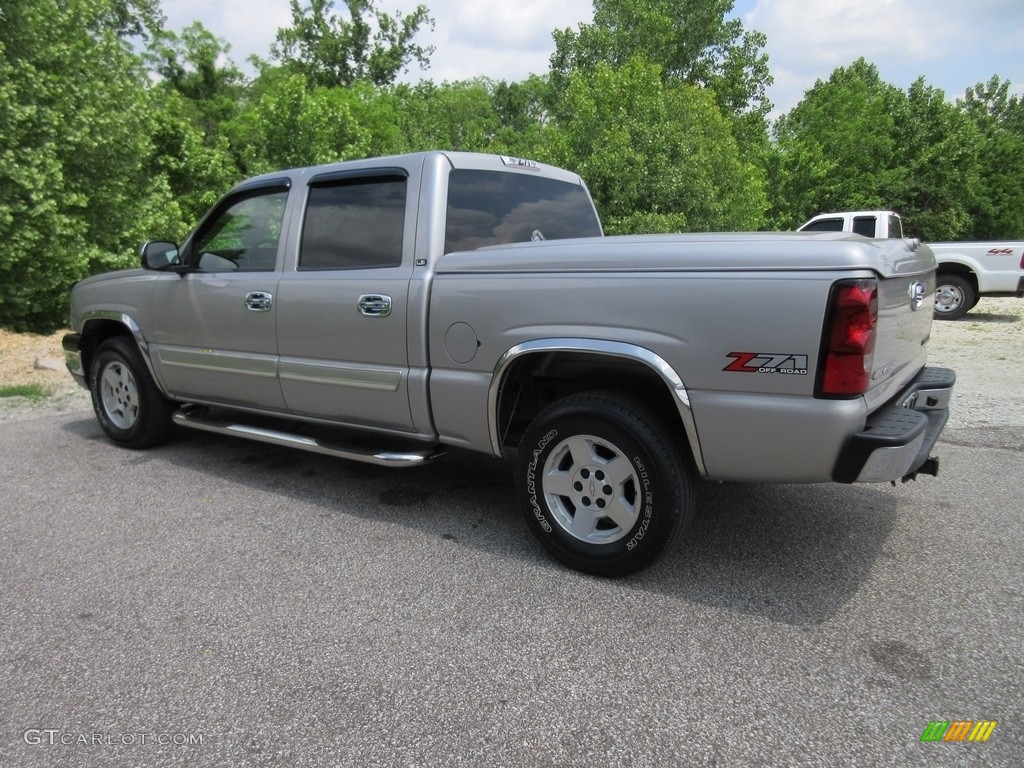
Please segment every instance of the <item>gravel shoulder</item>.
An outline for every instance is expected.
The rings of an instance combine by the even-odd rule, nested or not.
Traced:
[[[1024,300],[1006,299],[983,299],[975,309],[959,321],[936,321],[933,325],[928,364],[954,368],[958,377],[948,429],[990,426],[1024,426]],[[0,330],[0,393],[10,386],[35,385],[47,391],[44,397],[0,396],[0,422],[36,418],[47,414],[89,410],[91,406],[88,392],[77,385],[64,368],[61,340],[65,330],[51,335],[17,334]]]

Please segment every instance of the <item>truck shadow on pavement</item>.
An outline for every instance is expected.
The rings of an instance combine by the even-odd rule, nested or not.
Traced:
[[[988,322],[1010,324],[1016,323],[1020,321],[1020,316],[1013,314],[1001,314],[997,313],[974,310],[957,319],[950,321],[943,320],[942,322],[964,323],[979,322]]]
[[[898,497],[872,486],[731,484],[701,483],[694,520],[680,545],[651,570],[634,577],[648,588],[679,595],[700,603],[751,614],[792,625],[820,624],[835,614],[858,590],[879,559],[890,558],[885,549],[898,515]]]
[[[87,450],[96,456],[101,445],[107,461],[143,469],[152,462],[166,463],[180,470],[183,482],[196,486],[226,482],[240,494],[246,494],[246,517],[239,525],[271,525],[283,498],[298,504],[298,514],[311,516],[310,525],[326,526],[326,533],[340,537],[351,515],[368,522],[397,525],[440,539],[450,546],[473,548],[539,572],[535,576],[556,581],[577,580],[579,590],[605,580],[570,571],[549,557],[528,531],[515,504],[511,462],[460,450],[430,465],[408,469],[377,467],[239,439],[183,430],[170,444],[148,451],[130,452],[108,443],[91,416],[64,422],[63,429],[73,439],[94,442]],[[829,619],[856,593],[878,559],[882,558],[898,512],[898,496],[869,486],[724,484],[699,482],[697,508],[692,524],[680,542],[653,568],[614,583],[622,586],[792,625],[816,625]]]

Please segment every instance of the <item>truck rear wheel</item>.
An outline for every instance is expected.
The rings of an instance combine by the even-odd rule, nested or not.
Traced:
[[[939,319],[952,320],[959,319],[977,304],[978,298],[972,285],[967,279],[955,274],[938,275],[935,295],[934,318]]]
[[[695,493],[691,472],[677,444],[655,416],[637,400],[614,393],[599,392],[571,396],[554,403],[539,414],[528,429],[519,450],[516,475],[517,490],[528,526],[548,551],[571,568],[602,576],[621,576],[641,570],[656,561],[680,536],[692,519]]]
[[[100,426],[112,441],[128,448],[145,448],[164,442],[172,435],[174,426],[171,419],[172,405],[162,394],[149,373],[140,353],[132,341],[123,337],[113,337],[99,346],[92,363],[89,382],[93,406]]]

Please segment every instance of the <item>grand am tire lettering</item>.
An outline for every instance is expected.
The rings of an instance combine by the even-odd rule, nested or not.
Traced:
[[[568,566],[598,575],[617,576],[635,572],[653,563],[677,540],[693,515],[694,493],[690,468],[678,438],[663,425],[667,423],[634,398],[619,393],[597,392],[570,396],[545,408],[526,431],[518,453],[516,483],[526,524],[545,548]]]

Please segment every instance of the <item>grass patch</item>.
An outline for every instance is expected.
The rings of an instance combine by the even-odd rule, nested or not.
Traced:
[[[23,397],[33,401],[37,401],[47,398],[51,393],[50,388],[40,384],[34,383],[29,384],[9,385],[0,387],[0,398]]]

